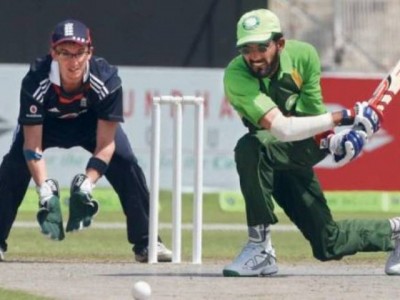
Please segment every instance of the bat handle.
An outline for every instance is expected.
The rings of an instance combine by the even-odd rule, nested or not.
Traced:
[[[379,118],[379,121],[382,122],[383,122],[384,117],[383,116],[383,112],[386,107],[386,103],[382,102],[377,105],[372,104],[370,105],[373,110],[375,111]]]

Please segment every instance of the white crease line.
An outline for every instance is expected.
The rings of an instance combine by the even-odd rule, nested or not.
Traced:
[[[247,226],[244,224],[238,224],[234,223],[230,224],[220,223],[212,223],[210,224],[203,224],[202,226],[204,231],[247,231]],[[91,226],[92,228],[101,229],[125,229],[127,224],[120,222],[93,222]],[[278,224],[276,225],[272,225],[272,231],[294,231],[298,230],[294,225],[284,224]],[[24,228],[39,227],[38,223],[34,222],[24,221],[16,221],[13,226],[19,228]],[[159,229],[171,229],[172,225],[169,223],[159,223]],[[192,230],[193,225],[189,223],[183,223],[182,226],[182,230]]]

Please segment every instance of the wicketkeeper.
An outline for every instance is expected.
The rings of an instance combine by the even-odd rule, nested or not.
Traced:
[[[31,66],[29,71],[23,79],[20,94],[20,109],[17,127],[10,151],[5,155],[0,168],[0,260],[4,260],[4,254],[7,250],[7,239],[18,210],[26,192],[31,178],[33,178],[39,196],[39,208],[37,219],[43,234],[54,240],[64,240],[64,232],[60,201],[59,187],[55,178],[48,178],[43,152],[51,147],[68,148],[80,146],[92,154],[84,170],[72,179],[69,202],[69,215],[66,227],[67,232],[75,231],[90,226],[93,216],[98,212],[99,204],[92,198],[92,192],[98,179],[104,175],[118,194],[127,223],[128,240],[133,245],[136,261],[147,262],[149,194],[145,178],[128,140],[119,123],[123,121],[123,108],[121,80],[116,67],[111,65],[103,58],[94,56],[90,30],[78,20],[64,20],[56,26],[51,38],[50,54],[37,59]],[[158,261],[171,261],[171,252],[159,239],[158,248]],[[57,176],[63,176],[62,169]]]

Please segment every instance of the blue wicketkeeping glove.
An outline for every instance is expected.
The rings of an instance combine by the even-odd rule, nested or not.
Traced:
[[[39,195],[39,210],[37,214],[37,220],[41,228],[41,232],[53,240],[63,240],[65,236],[63,227],[63,223],[60,203],[59,196],[59,189],[57,181],[51,179],[47,179],[40,187],[37,187],[37,191]]]
[[[99,205],[97,201],[92,198],[91,192],[94,186],[86,175],[82,174],[77,174],[74,178],[71,184],[69,204],[69,218],[67,224],[66,231],[68,232],[80,230],[87,227],[91,226],[92,219],[98,211]]]
[[[361,153],[364,146],[367,141],[367,134],[365,131],[361,130],[346,129],[339,132],[340,133],[333,134],[327,137],[325,142],[325,146],[333,156],[335,162],[340,166],[344,165],[357,157]]]

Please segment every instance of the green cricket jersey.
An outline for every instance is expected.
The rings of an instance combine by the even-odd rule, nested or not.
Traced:
[[[280,56],[280,66],[278,72],[271,78],[259,78],[255,77],[247,66],[242,56],[240,55],[233,59],[225,70],[224,79],[225,93],[231,104],[241,117],[245,118],[255,126],[260,128],[258,122],[268,111],[277,106],[281,110],[284,115],[294,115],[298,116],[313,115],[318,115],[326,112],[326,108],[323,102],[320,85],[321,68],[318,55],[314,47],[308,43],[292,40],[288,40]]]

